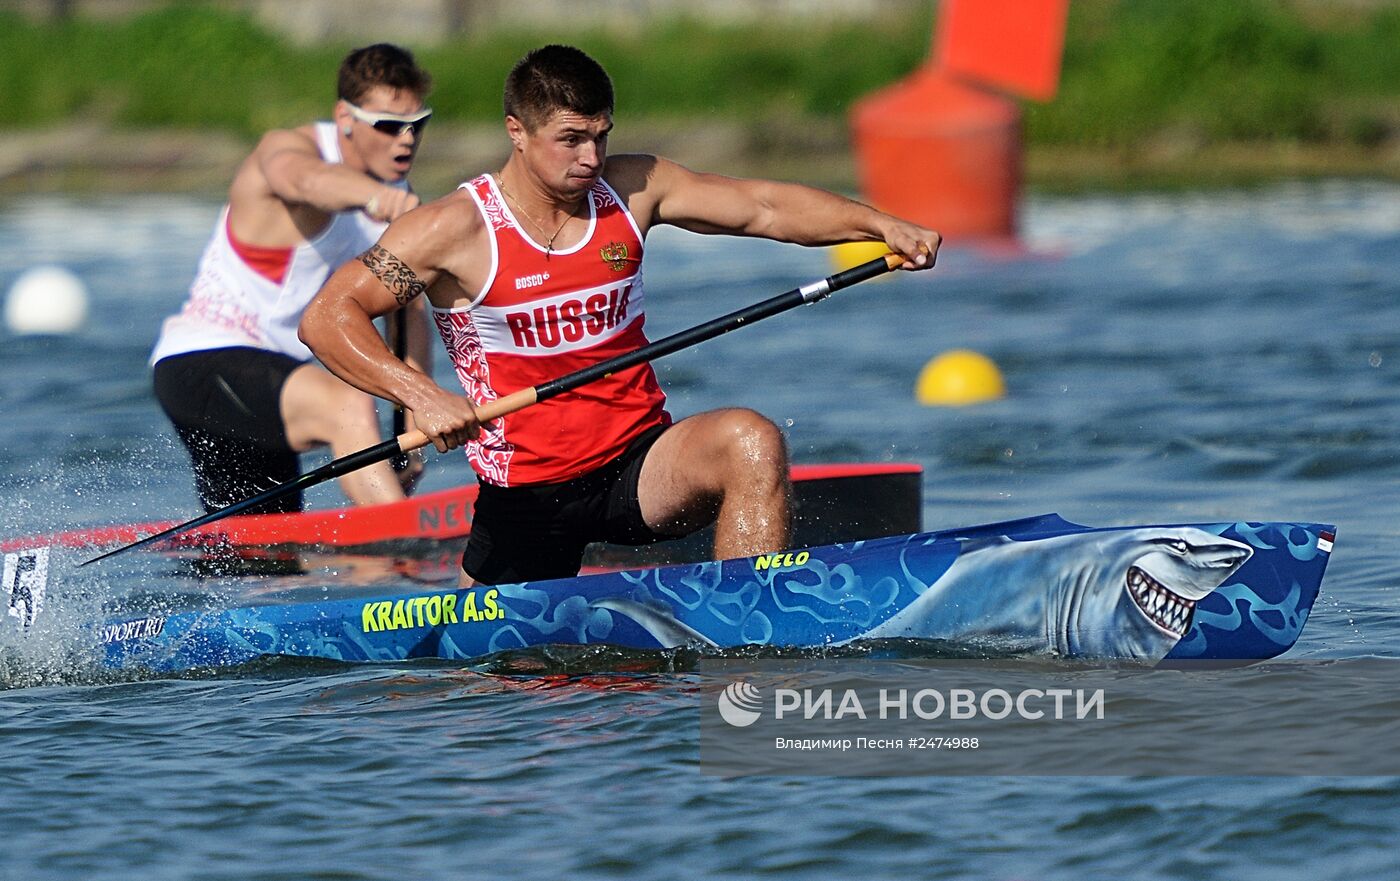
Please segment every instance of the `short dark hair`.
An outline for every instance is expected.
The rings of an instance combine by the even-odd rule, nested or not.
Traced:
[[[421,98],[425,97],[431,86],[431,78],[427,72],[418,67],[412,54],[407,50],[391,44],[380,43],[353,50],[346,56],[339,69],[337,86],[338,98],[357,105],[374,86],[385,86],[395,90],[405,90]]]
[[[613,112],[614,94],[611,80],[600,64],[581,50],[571,46],[552,44],[531,51],[516,64],[506,79],[504,94],[504,112],[519,119],[532,131],[547,120],[554,112],[562,110],[590,117]]]

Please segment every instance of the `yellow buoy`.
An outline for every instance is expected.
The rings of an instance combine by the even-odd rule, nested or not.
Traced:
[[[997,365],[989,358],[977,352],[959,348],[943,353],[930,360],[921,370],[916,383],[916,397],[921,404],[933,406],[961,406],[1002,398],[1005,394],[1005,384]]]
[[[850,242],[832,246],[829,250],[830,261],[835,271],[840,272],[881,257],[890,252],[890,248],[883,242]]]

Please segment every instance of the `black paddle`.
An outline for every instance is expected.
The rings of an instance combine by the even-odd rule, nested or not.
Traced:
[[[396,358],[404,361],[407,356],[408,338],[407,314],[401,309],[386,315],[386,334],[392,342],[391,349]],[[406,424],[405,408],[400,404],[393,406],[392,421],[392,433],[396,436],[405,432]],[[400,460],[396,457],[393,462],[396,472],[407,466],[407,459]]]
[[[409,330],[408,326],[409,316],[403,308],[387,315],[385,331],[391,343],[391,349],[396,358],[403,360],[407,358]],[[396,436],[404,434],[406,430],[406,410],[401,404],[395,404],[392,411],[391,433]],[[412,463],[408,452],[403,452],[390,458],[390,464],[396,475],[407,470]],[[412,492],[412,486],[405,484],[405,492]],[[413,485],[418,483],[415,477]]]
[[[891,253],[808,285],[787,292],[672,335],[630,352],[476,407],[479,421],[486,423],[636,365],[656,359],[802,305],[819,301],[839,290],[890,272],[904,263],[904,257]],[[344,457],[249,498],[172,527],[83,562],[83,566],[244,511],[429,444],[429,437],[416,429]]]

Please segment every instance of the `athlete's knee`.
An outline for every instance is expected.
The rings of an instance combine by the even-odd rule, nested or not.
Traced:
[[[787,453],[786,444],[780,429],[770,420],[755,411],[744,409],[726,411],[722,435],[725,441],[725,456],[732,467],[741,472],[751,475],[769,473],[777,475],[786,472]]]

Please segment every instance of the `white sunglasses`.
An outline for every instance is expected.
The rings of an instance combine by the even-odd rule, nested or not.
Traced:
[[[398,114],[366,111],[347,101],[345,103],[354,118],[371,126],[378,132],[397,137],[410,130],[420,135],[433,113],[432,108],[426,108],[415,114],[405,116]]]

